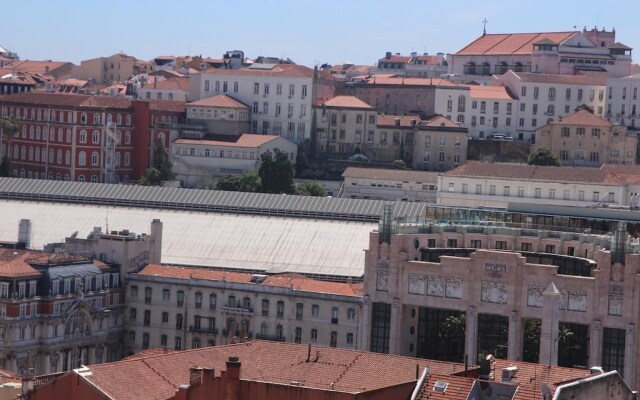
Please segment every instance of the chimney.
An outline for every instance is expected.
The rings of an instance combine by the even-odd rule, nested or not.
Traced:
[[[309,362],[310,361],[311,353],[311,344],[309,341],[308,346],[308,352],[306,362]]]
[[[30,244],[31,238],[31,220],[27,219],[21,219],[19,223],[18,241],[24,244],[26,248],[30,248],[31,242]]]
[[[150,252],[149,263],[155,263],[157,264],[161,262],[161,251],[162,241],[163,225],[160,219],[153,219],[151,225],[151,241]]]
[[[241,364],[238,357],[234,357],[230,357],[226,363],[226,371],[224,383],[225,385],[225,395],[224,400],[240,400],[240,370]]]
[[[385,57],[386,59],[390,59],[392,55],[392,53],[390,52],[386,52]]]

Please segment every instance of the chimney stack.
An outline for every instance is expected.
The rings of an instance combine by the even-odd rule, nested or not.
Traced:
[[[240,370],[241,364],[238,357],[231,356],[226,363],[226,371],[224,383],[225,385],[225,395],[224,400],[240,400]]]

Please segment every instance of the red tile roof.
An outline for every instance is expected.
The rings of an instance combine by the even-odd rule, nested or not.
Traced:
[[[533,53],[533,44],[543,39],[547,39],[555,43],[562,43],[577,34],[577,32],[549,32],[545,33],[527,33],[505,34],[486,34],[480,37],[456,53],[456,55],[527,55]]]
[[[507,100],[514,100],[515,98],[505,86],[497,86],[475,85],[468,85],[470,89],[470,97],[473,98],[484,99]]]
[[[220,146],[235,147],[256,148],[280,137],[276,135],[243,134],[242,134],[233,141],[229,141],[210,139],[197,140],[195,139],[179,139],[174,142],[178,144],[192,144],[209,145]]]
[[[10,249],[0,249],[0,277],[10,278],[27,277],[36,277],[42,275],[37,270],[29,265],[26,260],[34,256],[35,253],[28,251],[22,251]]]
[[[230,108],[245,109],[249,109],[250,107],[239,101],[230,96],[224,94],[220,94],[215,96],[206,98],[188,103],[189,106],[200,106],[213,107]]]
[[[360,179],[386,180],[395,181],[404,181],[428,183],[437,183],[439,173],[437,172],[420,171],[412,170],[389,169],[369,168],[348,167],[341,176],[347,178],[345,177]]]
[[[379,62],[384,63],[403,63],[405,64],[409,62],[409,61],[413,58],[409,56],[393,55],[391,57],[387,58],[386,57],[379,60]]]
[[[371,77],[363,81],[362,83],[370,85],[393,85],[416,86],[461,86],[445,79],[435,78],[427,78],[405,77],[399,76],[395,74],[376,74]],[[359,78],[365,78],[363,75]]]
[[[354,96],[336,96],[327,100],[323,103],[326,107],[347,108],[373,110],[372,106]]]
[[[388,126],[390,127],[397,126],[395,121],[399,121],[399,127],[410,127],[421,123],[421,119],[419,116],[415,115],[404,116],[400,115],[377,115],[376,120],[376,126]]]
[[[175,352],[173,350],[169,350],[166,348],[150,348],[134,354],[124,358],[121,360],[132,360],[143,359],[149,357],[166,354]]]
[[[170,90],[178,90],[189,91],[189,77],[174,77],[176,78],[167,79],[159,81],[152,87],[147,86],[146,89]]]
[[[303,276],[292,274],[284,274],[282,275],[271,275],[258,285],[262,286],[287,287],[297,291],[324,293],[351,296],[362,296],[363,290],[362,282],[353,284],[315,280]],[[257,285],[251,282],[251,274],[216,270],[204,268],[190,268],[169,266],[154,264],[150,264],[140,271],[137,275],[146,276],[159,276],[167,278],[188,279],[197,279],[215,281],[222,281]]]
[[[70,62],[45,60],[44,61],[24,60],[19,60],[5,66],[9,68],[25,72],[37,73],[43,75],[49,74],[57,69],[71,64]]]
[[[246,68],[233,70],[231,69],[222,69],[212,68],[199,72],[201,73],[211,75],[238,75],[261,76],[280,76],[294,78],[312,78],[314,74],[314,70],[306,66],[291,64],[276,64],[271,68],[267,68],[264,63],[265,68]],[[318,77],[333,80],[332,76],[324,71],[318,71]]]
[[[0,96],[0,102],[7,103],[34,105],[50,105],[68,107],[106,108],[113,108],[128,109],[131,105],[131,100],[127,98],[111,96],[93,96],[76,94],[54,93],[28,92]]]
[[[510,179],[536,181],[556,181],[571,182],[594,183],[608,185],[618,185],[622,181],[614,174],[605,169],[590,168],[588,167],[567,167],[539,166],[515,163],[490,163],[475,161],[470,162],[443,173],[442,176],[455,176]]]
[[[149,100],[150,108],[151,110],[160,111],[181,112],[185,112],[186,108],[186,102],[182,101],[162,100]]]
[[[573,113],[561,118],[555,120],[550,123],[552,125],[568,125],[591,126],[610,127],[612,126],[611,122],[596,115],[586,110],[582,109]]]
[[[330,389],[340,392],[357,393],[416,381],[416,366],[422,371],[426,366],[432,374],[448,375],[465,370],[463,364],[446,362],[328,347],[311,346],[311,358],[308,362],[308,348],[306,344],[283,343],[256,340],[247,343],[209,347],[110,363],[89,366],[91,373],[84,376],[87,380],[115,400],[135,400],[143,398],[167,399],[174,395],[180,384],[190,384],[189,371],[191,367],[213,368],[217,372],[226,370],[226,362],[230,356],[238,357],[241,364],[240,379],[283,384],[290,384],[295,381],[307,388]]]
[[[434,374],[429,372],[420,389],[416,400],[456,400],[467,399],[475,382],[474,378],[459,376]],[[446,389],[442,392],[434,390],[435,382],[446,382]]]
[[[518,76],[522,82],[546,83],[555,84],[583,85],[606,86],[607,77],[606,74],[588,75],[580,75],[546,74],[536,73],[514,72],[514,74]]]

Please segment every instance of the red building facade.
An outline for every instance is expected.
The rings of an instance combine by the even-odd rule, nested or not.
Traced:
[[[184,119],[184,103],[136,101],[126,98],[103,96],[90,96],[74,94],[42,93],[21,93],[13,96],[0,96],[0,117],[14,116],[19,122],[20,131],[12,138],[5,136],[2,140],[2,156],[8,153],[13,174],[18,177],[95,182],[128,182],[139,179],[149,166],[151,145],[153,140],[152,117],[170,119],[171,123],[176,123]]]

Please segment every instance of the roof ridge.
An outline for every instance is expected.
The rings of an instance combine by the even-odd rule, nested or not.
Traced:
[[[168,380],[161,374],[157,371],[148,363],[146,361],[144,358],[142,358],[138,360],[140,361],[144,364],[152,371],[171,386],[175,388],[176,386]]]

